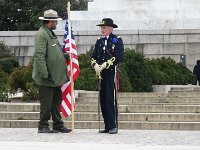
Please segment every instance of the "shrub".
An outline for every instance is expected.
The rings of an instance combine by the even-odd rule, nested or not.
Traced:
[[[89,90],[93,91],[94,90],[98,90],[98,78],[97,78],[94,70],[91,66],[91,55],[92,51],[91,50],[84,54],[79,55],[79,65],[81,70],[80,75],[76,81],[75,84],[75,88],[78,90]],[[132,91],[132,89],[128,75],[126,71],[126,67],[125,64],[120,64],[120,71],[124,73],[120,73],[120,84],[119,91]]]
[[[4,71],[1,69],[0,70],[0,101],[8,101],[8,89],[7,82],[8,74]]]
[[[9,95],[8,94],[9,91],[5,85],[1,85],[0,88],[0,102],[4,102],[2,101],[8,102],[9,101],[8,98]]]
[[[194,76],[190,70],[186,67],[179,63],[176,63],[173,59],[164,57],[150,60],[151,59],[146,59],[142,53],[135,52],[135,51],[130,49],[126,49],[124,55],[124,62],[120,63],[119,67],[121,71],[120,78],[119,91],[130,92],[130,91],[139,92],[148,92],[152,91],[152,85],[173,84],[190,84],[194,82]],[[91,51],[87,52],[89,53],[79,55],[79,64],[81,69],[81,73],[75,84],[76,89],[93,90],[97,90],[98,82],[96,76],[95,78],[95,73],[90,64]]]
[[[6,46],[4,44],[0,43],[0,101],[8,101],[8,93],[9,93],[7,81],[8,77],[8,74],[11,73],[14,68],[18,66],[18,64],[17,60],[13,57],[12,50]]]
[[[151,71],[152,84],[159,85],[169,84],[173,85],[178,84],[176,85],[183,84],[181,85],[187,84],[191,84],[194,82],[195,78],[191,71],[185,66],[184,66],[180,63],[176,63],[173,59],[169,58],[162,57],[156,59],[148,60],[148,66]]]
[[[13,57],[8,57],[6,58],[1,58],[0,61],[0,68],[4,70],[6,73],[10,74],[13,70],[14,68],[19,67],[19,63],[17,59]]]
[[[142,53],[135,52],[135,51],[130,49],[126,49],[124,55],[124,61],[119,65],[120,71],[121,69],[119,91],[128,92],[148,92],[152,91],[152,85],[173,84],[190,84],[194,82],[195,78],[191,71],[186,67],[179,63],[176,63],[173,59],[169,58],[164,58],[164,57],[156,59],[146,59]],[[24,94],[24,99],[34,100],[38,99],[38,89],[35,83],[31,78],[32,74],[32,64],[30,64],[26,67],[21,67],[15,68],[9,77],[8,81],[10,88],[11,92],[16,92],[20,89]],[[91,51],[84,54],[79,55],[79,64],[81,71],[79,76],[75,83],[75,89],[80,90],[98,90],[98,80],[96,76],[95,72],[90,63]]]
[[[142,92],[146,91],[147,92],[152,91],[152,83],[150,75],[150,71],[147,65],[147,63],[145,59],[143,54],[141,53],[135,52],[134,50],[126,49],[124,56],[124,62],[126,66],[126,70],[130,80],[130,82],[132,86],[132,91],[137,92]]]
[[[98,88],[98,80],[95,74],[95,71],[91,68],[81,68],[81,72],[79,77],[78,78],[75,83],[75,89],[78,90],[91,90],[89,91],[97,90]]]
[[[37,85],[36,86],[35,82],[30,82],[32,83],[27,83],[26,86],[27,91],[24,91],[23,94],[23,100],[38,100],[39,98],[39,93]]]
[[[4,45],[5,44],[0,43],[0,59],[3,58],[9,57],[13,57],[14,56],[11,49]]]
[[[178,63],[179,70],[178,68],[177,72],[180,76],[180,78],[179,81],[180,79],[180,84],[191,84],[195,82],[195,78],[196,78],[194,74],[185,66],[180,63]]]
[[[90,63],[90,59],[91,51],[90,51],[85,54],[83,54],[79,55],[79,66],[81,70],[80,74],[78,78],[75,83],[75,89],[80,90],[97,90],[98,84],[97,86],[98,82],[95,74],[95,72],[92,68]]]
[[[119,87],[119,91],[124,92],[131,92],[132,91],[132,87],[127,71],[126,65],[123,61],[119,66],[120,74]]]
[[[15,93],[19,91],[20,90],[24,91],[28,90],[26,88],[26,82],[28,81],[24,80],[24,78],[26,75],[26,68],[24,67],[18,67],[17,69],[16,67],[9,77],[8,82],[8,83],[10,87],[11,93]]]
[[[19,91],[22,91],[24,96],[23,99],[26,100],[34,100],[38,99],[38,88],[34,81],[32,79],[32,62],[27,66],[26,66],[15,68],[11,74],[8,79],[8,84],[10,88],[10,92],[13,93],[15,93]]]

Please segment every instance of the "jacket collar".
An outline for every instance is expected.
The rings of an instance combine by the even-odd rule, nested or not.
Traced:
[[[114,34],[112,32],[110,35],[106,36],[106,38],[107,40],[111,39],[112,40],[114,36]],[[105,36],[102,37],[104,40]]]
[[[111,42],[114,37],[114,34],[112,32],[109,36],[108,40],[111,40]]]
[[[56,40],[57,37],[55,33],[49,28],[45,25],[43,25],[44,30],[46,30],[46,31],[49,35],[51,38],[55,38]]]

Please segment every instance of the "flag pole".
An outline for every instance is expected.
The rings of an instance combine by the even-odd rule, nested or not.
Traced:
[[[70,53],[70,74],[71,88],[71,114],[72,112],[71,121],[71,128],[73,132],[74,130],[74,85],[73,76],[72,63],[73,55],[74,54]],[[71,37],[71,27],[70,12],[70,0],[68,0],[68,15],[69,29],[69,34]],[[70,50],[72,49],[71,45],[71,41],[70,43]],[[71,38],[69,39],[71,40]]]

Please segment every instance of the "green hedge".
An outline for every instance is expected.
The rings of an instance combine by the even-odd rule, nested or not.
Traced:
[[[8,73],[7,74],[4,70],[0,69],[0,101],[8,101],[8,89],[7,85]]]
[[[13,57],[14,56],[11,49],[4,45],[5,44],[0,43],[0,60],[2,58]]]
[[[195,78],[191,71],[185,66],[184,66],[180,63],[176,63],[173,59],[169,58],[161,57],[163,58],[151,59],[153,60],[148,60],[148,67],[150,68],[151,72],[152,84],[157,85],[163,85],[167,84],[176,85],[181,85],[190,84],[194,83]]]
[[[164,58],[164,57],[156,59],[151,60],[146,58],[143,54],[130,49],[126,49],[124,54],[124,58],[122,63],[120,63],[119,67],[121,71],[120,78],[120,82],[119,91],[130,92],[152,92],[152,85],[177,84],[190,84],[194,83],[195,78],[191,71],[186,67],[179,63],[176,63],[173,59],[169,58]],[[32,69],[32,62],[28,66],[15,68],[9,76],[8,81],[10,87],[10,91],[15,92],[19,90],[23,91],[25,96],[24,99],[38,99],[38,91],[37,87],[33,81],[31,77]],[[80,75],[75,82],[75,89],[80,90],[98,90],[98,80],[96,77],[95,72],[90,63],[91,51],[87,52],[89,53],[79,55],[79,65],[81,70]]]
[[[11,49],[4,45],[5,44],[0,43],[0,101],[8,101],[8,99],[9,87],[7,83],[9,74],[11,74],[11,72],[12,72],[14,68],[19,66],[19,64],[16,58],[13,56],[12,51]]]
[[[143,54],[141,53],[135,52],[134,50],[126,49],[124,56],[124,62],[126,66],[126,70],[132,87],[132,91],[137,92],[143,92],[152,91],[152,81],[150,76],[148,75],[151,74],[146,61]]]
[[[195,78],[191,71],[180,63],[176,63],[173,59],[164,57],[150,60],[146,58],[143,54],[130,49],[126,49],[124,54],[124,58],[123,62],[119,66],[121,71],[120,80],[120,87],[119,91],[131,92],[148,92],[152,91],[152,85],[163,85],[168,84],[172,85],[179,84],[183,85],[190,84],[194,83]],[[81,54],[79,57],[79,62],[81,70],[81,73],[75,84],[76,89],[85,90],[97,90],[97,79],[95,75],[94,69],[91,68],[90,61],[91,51],[86,54]]]
[[[85,54],[83,54],[79,55],[78,60],[79,58],[79,66],[81,70],[80,74],[75,83],[75,88],[81,90],[97,90],[98,86],[97,88],[97,82],[98,84],[96,77],[94,69],[93,70],[90,63],[91,51],[90,51]]]
[[[8,84],[10,88],[10,92],[13,93],[15,93],[19,91],[23,92],[24,97],[22,98],[25,100],[38,100],[38,88],[34,81],[32,79],[32,62],[30,62],[28,66],[22,66],[14,69],[13,71],[10,75],[8,79]]]
[[[10,74],[13,70],[14,68],[19,67],[19,63],[17,59],[13,57],[8,57],[6,58],[1,58],[0,61],[0,68],[4,70],[6,73]]]

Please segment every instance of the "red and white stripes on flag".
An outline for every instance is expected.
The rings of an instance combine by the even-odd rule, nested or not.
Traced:
[[[72,29],[70,19],[69,21],[68,16],[67,14],[66,21],[65,32],[63,42],[63,52],[66,53],[66,52],[71,54],[72,63],[72,67],[73,81],[75,81],[79,75],[80,74],[80,70],[78,60],[77,49],[75,43],[75,41]],[[61,111],[63,113],[64,117],[68,117],[72,113],[71,102],[72,104],[71,95],[71,81],[66,82],[61,88],[62,92],[62,96]],[[66,63],[68,71],[68,75],[70,78],[70,60],[67,60]],[[74,100],[73,101],[74,107],[75,105],[75,96],[73,95]],[[74,95],[74,88],[73,86],[73,92],[72,92]]]

